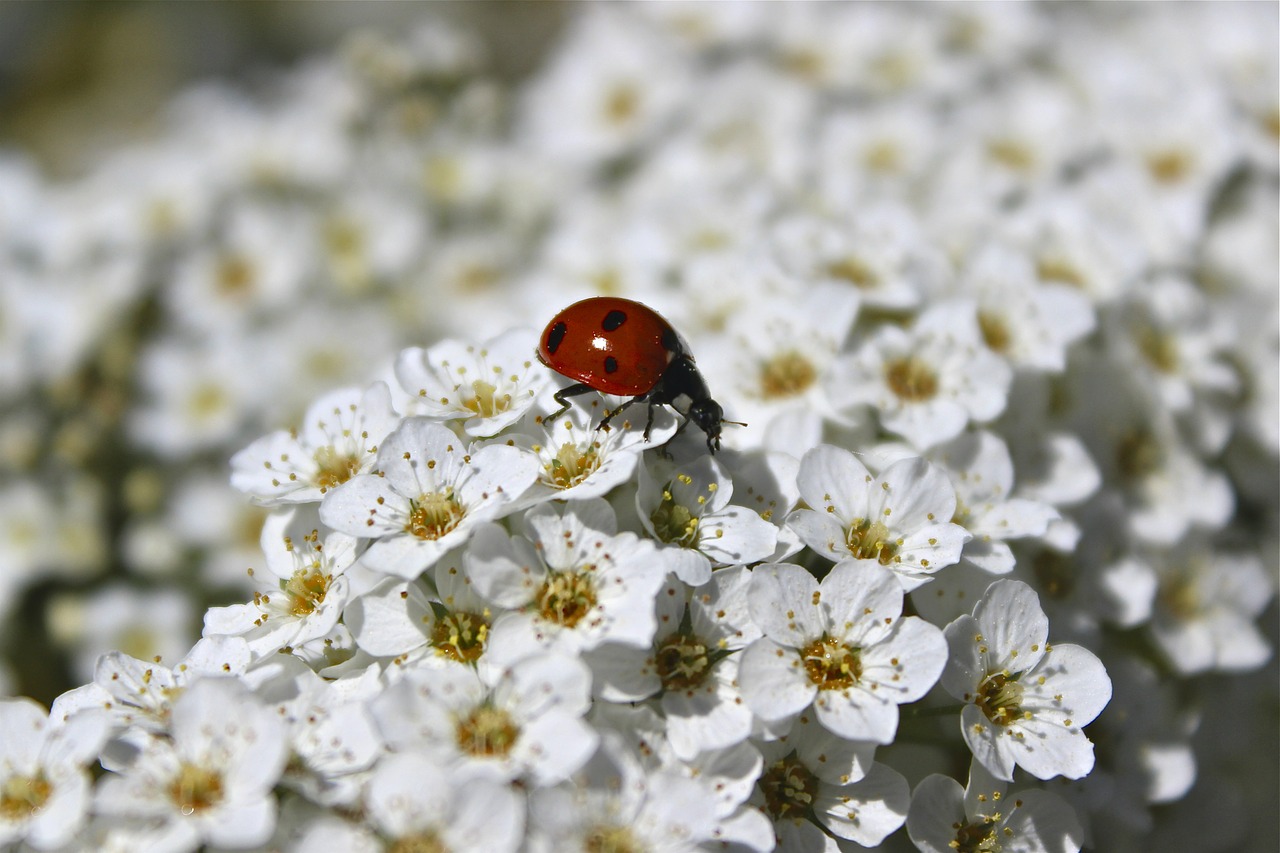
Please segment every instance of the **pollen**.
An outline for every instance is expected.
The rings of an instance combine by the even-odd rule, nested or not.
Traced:
[[[857,559],[873,559],[886,566],[893,561],[898,549],[887,527],[879,521],[873,522],[869,520],[857,519],[852,522],[846,533],[846,544],[852,556]]]
[[[436,620],[431,635],[431,644],[435,648],[437,655],[463,663],[472,663],[480,658],[485,650],[490,625],[488,619],[482,614],[463,612],[454,612]]]
[[[824,637],[807,645],[800,649],[806,671],[811,681],[821,690],[846,690],[859,682],[862,673],[861,650],[824,635]]]
[[[224,797],[223,780],[220,774],[200,766],[183,762],[180,767],[178,773],[168,786],[167,793],[182,814],[188,816],[205,811],[219,804]]]
[[[825,272],[833,278],[847,282],[860,290],[872,290],[880,285],[880,277],[871,266],[855,256],[847,256],[826,264]]]
[[[772,764],[764,772],[757,783],[758,788],[764,796],[766,813],[775,821],[786,819],[805,819],[812,811],[819,786],[819,779],[792,754]]]
[[[679,691],[698,687],[704,680],[710,668],[707,646],[701,640],[691,635],[677,633],[671,636],[660,645],[655,656],[656,667],[664,689],[670,691]]]
[[[506,711],[489,705],[481,705],[458,721],[456,732],[457,743],[462,751],[473,756],[498,757],[508,755],[520,736],[520,729]]]
[[[816,382],[818,372],[811,360],[796,350],[790,349],[775,354],[760,365],[759,378],[759,396],[764,399],[771,400],[796,396],[804,392]]]
[[[573,628],[593,611],[598,601],[595,581],[591,573],[594,567],[587,567],[580,571],[551,572],[535,597],[540,618],[567,628]]]
[[[318,469],[313,480],[322,492],[342,484],[359,472],[360,460],[356,454],[342,453],[331,446],[320,447],[315,453],[314,461]]]
[[[979,687],[975,703],[984,713],[988,719],[996,725],[1007,726],[1024,716],[1021,705],[1024,689],[1015,677],[1002,671],[988,676]]]
[[[474,395],[462,401],[463,407],[475,413],[481,417],[492,417],[509,409],[512,402],[512,395],[508,393],[499,394],[497,387],[490,383],[482,380],[474,380],[471,384]]]
[[[456,528],[465,516],[465,510],[454,496],[451,488],[441,492],[425,493],[410,502],[409,520],[406,525],[406,532],[425,540],[435,540],[443,537]]]
[[[992,350],[998,353],[1006,353],[1009,349],[1012,339],[1012,335],[1004,317],[994,312],[988,311],[979,311],[978,316],[979,326],[986,345]]]
[[[0,786],[0,819],[10,822],[18,822],[34,815],[44,808],[53,792],[53,785],[40,773],[31,776],[15,775],[8,777]]]
[[[283,584],[283,591],[287,597],[287,610],[292,616],[303,617],[314,612],[324,600],[332,579],[331,575],[326,574],[317,567],[297,570],[290,579]]]
[[[885,366],[885,380],[891,391],[901,399],[907,402],[919,402],[934,398],[938,392],[938,378],[932,367],[923,361],[914,357],[905,357],[890,361]]]
[[[602,460],[594,443],[584,448],[572,442],[562,444],[550,462],[544,465],[542,481],[553,488],[563,490],[578,485],[599,469]]]
[[[668,490],[664,490],[662,500],[650,516],[657,538],[664,542],[686,548],[695,548],[698,542],[699,518],[686,506],[675,503],[674,498]]]

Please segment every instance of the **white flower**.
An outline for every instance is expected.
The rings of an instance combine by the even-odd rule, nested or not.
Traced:
[[[536,454],[541,466],[534,484],[517,504],[522,506],[535,504],[551,498],[558,500],[578,500],[602,497],[631,478],[644,451],[665,444],[677,430],[675,418],[665,407],[654,411],[654,419],[648,440],[643,436],[648,414],[641,414],[636,420],[622,416],[603,430],[594,427],[603,417],[605,397],[597,395],[594,399],[580,398],[555,420],[548,424],[540,416],[526,422],[526,431],[508,433],[515,445]]]
[[[375,473],[358,475],[327,494],[320,508],[321,521],[336,530],[356,537],[375,539],[361,559],[368,567],[408,579],[416,578],[448,550],[467,540],[477,524],[502,515],[534,480],[536,462],[531,455],[513,447],[497,445],[470,447],[447,427],[420,417],[407,419],[383,441],[378,450]]]
[[[348,597],[348,579],[343,575],[357,557],[357,539],[345,534],[330,531],[321,542],[319,530],[313,526],[314,513],[300,514],[292,510],[271,515],[263,527],[261,542],[265,558],[265,572],[251,574],[258,588],[249,603],[210,608],[204,618],[204,635],[244,636],[256,658],[301,647],[327,635],[337,624]]]
[[[408,752],[388,756],[380,762],[368,783],[365,800],[372,820],[385,838],[405,849],[483,850],[504,853],[516,851],[523,837],[524,804],[513,788],[477,773],[446,768],[423,754]]]
[[[831,561],[851,559],[879,564],[893,571],[907,591],[926,583],[932,573],[957,561],[969,534],[951,522],[956,506],[954,490],[943,471],[919,458],[904,459],[892,464],[877,478],[850,452],[827,444],[807,452],[801,461],[798,479],[801,495],[809,508],[796,510],[787,517],[787,523],[807,545]]]
[[[877,846],[905,823],[910,798],[909,784],[900,773],[881,763],[874,763],[855,781],[834,779],[825,769],[826,756],[800,757],[794,752],[768,762],[757,784],[760,792],[753,800],[772,819],[779,850],[833,850],[823,835],[829,834],[837,839],[855,842],[857,847],[836,842],[835,850],[852,850]]]
[[[556,648],[572,654],[608,642],[641,648],[651,645],[655,629],[653,601],[670,568],[653,544],[630,533],[615,534],[618,525],[612,508],[602,499],[571,502],[559,508],[544,503],[526,514],[524,524],[529,538],[511,537],[497,525],[482,526],[464,560],[467,575],[480,596],[509,611],[497,617],[489,636],[489,653],[499,660],[512,661],[539,648]]]
[[[719,811],[713,790],[697,781],[660,770],[647,773],[616,735],[603,739],[600,748],[571,784],[532,792],[529,805],[530,825],[529,849],[538,853],[589,853],[599,849],[693,851],[716,840]]]
[[[920,451],[957,436],[968,422],[989,422],[1003,411],[1012,373],[1007,363],[989,350],[982,340],[975,303],[963,301],[937,304],[919,316],[909,331],[890,325],[880,326],[875,335],[850,355],[840,358],[834,367],[827,387],[834,405],[840,408],[868,404],[877,410],[882,427],[902,436]]]
[[[788,564],[762,564],[754,570],[747,598],[752,618],[765,634],[744,651],[739,676],[744,699],[752,711],[767,721],[786,721],[812,705],[822,726],[843,737],[885,744],[893,742],[898,723],[898,705],[915,701],[932,687],[946,662],[945,642],[940,630],[917,617],[902,617],[903,589],[892,573],[876,565],[847,559],[834,566],[821,583],[801,567]]]
[[[553,54],[553,60],[527,91],[518,132],[524,147],[588,168],[598,162],[628,152],[656,132],[686,95],[686,71],[683,59],[671,43],[658,37],[644,22],[617,8],[592,9],[575,19],[560,50]]]
[[[427,349],[412,347],[402,351],[396,359],[396,376],[407,397],[402,406],[408,413],[426,415],[435,420],[462,420],[461,429],[471,437],[491,437],[517,421],[533,406],[540,391],[547,385],[550,373],[534,360],[535,333],[530,330],[516,327],[478,346],[450,340],[443,341]]]
[[[783,413],[792,413],[810,423],[812,432],[820,431],[822,420],[836,416],[828,397],[827,379],[858,312],[859,296],[851,287],[820,282],[809,289],[800,289],[791,278],[785,276],[782,291],[754,297],[727,324],[728,341],[720,350],[707,353],[708,381],[723,400],[732,400],[731,415],[748,423],[752,429],[732,432],[734,444],[743,447],[764,445],[771,423]]]
[[[710,455],[699,457],[690,463],[677,466],[656,461],[641,468],[635,506],[645,530],[660,543],[658,547],[669,569],[682,581],[696,587],[708,582],[715,566],[752,563],[773,555],[777,542],[777,528],[751,509],[729,503],[733,493],[733,484],[720,465]]]
[[[320,501],[327,492],[358,474],[368,473],[373,466],[379,444],[400,420],[391,407],[390,391],[384,382],[375,382],[364,389],[350,388],[326,394],[308,408],[301,431],[277,431],[259,439],[232,457],[232,485],[266,505]]]
[[[1002,580],[993,582],[971,616],[961,616],[945,628],[951,655],[940,682],[950,695],[966,703],[960,716],[963,736],[977,760],[996,778],[1011,781],[1015,764],[1042,780],[1060,776],[1077,779],[1091,772],[1094,762],[1093,745],[1081,730],[1105,708],[1111,696],[1111,682],[1100,660],[1090,651],[1074,644],[1047,645],[1048,623],[1033,589],[1020,581]]]
[[[74,647],[74,665],[80,679],[87,682],[93,679],[97,662],[102,655],[118,649],[135,658],[145,660],[179,660],[189,650],[194,639],[192,629],[196,616],[194,604],[186,591],[169,587],[142,589],[131,585],[113,584],[98,590],[86,600],[67,598],[54,599],[48,612],[50,630],[62,641]]]
[[[0,729],[6,734],[0,741],[0,845],[7,847],[24,842],[37,849],[59,848],[68,843],[85,821],[90,799],[90,777],[84,765],[95,759],[106,738],[108,729],[106,716],[92,712],[78,715],[64,722],[49,716],[33,699],[0,699]]]
[[[99,812],[163,822],[170,833],[168,850],[195,850],[202,842],[225,847],[250,847],[264,843],[274,830],[277,809],[271,792],[284,767],[287,753],[284,729],[274,711],[269,709],[235,679],[205,678],[190,686],[174,703],[168,738],[146,737],[135,742],[137,749],[125,764],[103,758],[109,774],[100,781],[94,805]]]
[[[1012,496],[1014,469],[1006,444],[993,433],[984,430],[964,434],[927,454],[949,474],[956,493],[956,509],[951,519],[974,536],[964,545],[963,560],[994,574],[1005,574],[1014,567],[1014,556],[1006,540],[1044,535],[1051,522],[1059,517],[1058,512],[1046,504]]]
[[[1062,373],[1065,368],[1067,348],[1093,330],[1096,321],[1092,307],[1085,297],[1065,284],[1040,282],[1030,255],[996,244],[982,248],[969,261],[963,276],[962,292],[977,300],[979,326],[988,347],[1005,358],[1016,368]]]
[[[1238,672],[1257,668],[1271,658],[1272,646],[1254,624],[1275,595],[1275,581],[1255,554],[1208,551],[1198,540],[1194,540],[1154,557],[1158,585],[1150,627],[1151,635],[1171,666],[1182,675],[1211,671]]]
[[[906,825],[911,840],[922,853],[950,853],[964,849],[990,849],[1010,853],[1077,853],[1082,847],[1084,836],[1080,823],[1071,807],[1056,794],[1042,789],[1024,789],[1012,794],[1006,792],[1006,784],[993,777],[975,760],[971,766],[969,785],[964,789],[952,778],[938,774],[929,775],[914,790]]]
[[[593,670],[595,692],[609,702],[634,702],[658,694],[666,737],[676,758],[689,762],[700,753],[730,747],[745,740],[752,733],[753,715],[743,702],[738,683],[740,655],[735,653],[760,636],[760,631],[751,620],[747,608],[747,589],[752,573],[743,566],[717,570],[705,585],[694,591],[678,580],[671,580],[656,598],[658,629],[652,648],[637,649],[614,644],[601,645],[583,657]]]
[[[58,696],[51,709],[51,718],[65,719],[85,709],[104,710],[115,726],[137,728],[159,734],[168,729],[174,702],[181,697],[190,685],[207,676],[239,676],[245,672],[251,660],[251,654],[246,642],[240,637],[214,637],[198,641],[185,658],[171,669],[154,661],[140,661],[116,651],[100,657],[95,674],[95,681]]]
[[[257,695],[267,702],[274,702],[276,712],[285,725],[290,755],[281,783],[302,793],[314,802],[337,806],[352,806],[356,804],[368,770],[382,753],[383,744],[366,704],[383,690],[377,667],[371,667],[358,677],[327,679],[318,675],[296,657],[280,656],[254,671],[250,678],[263,681],[257,687]]]
[[[410,673],[389,687],[370,704],[385,741],[396,751],[418,750],[446,765],[471,767],[502,781],[522,780],[537,787],[555,784],[578,770],[594,751],[599,737],[581,718],[590,706],[590,672],[579,660],[550,652],[527,657],[506,668],[485,664],[474,668],[458,664]]]

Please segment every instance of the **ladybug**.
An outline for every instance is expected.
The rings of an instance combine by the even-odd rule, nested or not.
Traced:
[[[548,324],[541,337],[537,353],[540,362],[578,383],[556,392],[554,399],[562,406],[543,420],[549,423],[570,407],[568,398],[593,391],[632,398],[605,415],[598,428],[606,426],[613,417],[635,402],[646,402],[649,407],[644,437],[648,439],[656,406],[669,405],[685,418],[676,434],[693,421],[706,435],[709,452],[719,449],[724,409],[712,398],[685,341],[661,315],[639,302],[617,297],[593,297],[574,303],[557,314]]]

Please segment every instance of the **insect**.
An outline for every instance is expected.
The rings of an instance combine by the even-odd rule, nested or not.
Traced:
[[[562,406],[543,420],[549,422],[570,408],[569,398],[592,391],[631,397],[615,410],[606,413],[598,428],[605,427],[610,420],[635,402],[648,403],[648,415],[644,436],[648,439],[657,405],[669,405],[685,418],[677,433],[693,422],[705,433],[709,452],[719,449],[724,410],[711,396],[685,341],[661,315],[639,302],[617,297],[593,297],[574,303],[557,314],[543,331],[537,353],[540,362],[577,383],[557,392],[553,398]]]

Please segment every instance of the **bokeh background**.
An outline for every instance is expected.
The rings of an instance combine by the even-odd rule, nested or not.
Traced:
[[[472,33],[487,76],[500,83],[518,82],[533,72],[573,12],[571,3],[249,3],[9,2],[0,3],[0,234],[23,223],[22,188],[38,187],[62,213],[68,246],[82,233],[112,235],[99,246],[69,248],[65,279],[47,281],[49,299],[32,309],[54,316],[44,327],[62,330],[49,341],[24,341],[49,367],[40,376],[17,371],[15,350],[0,347],[0,694],[29,695],[47,704],[60,693],[89,679],[96,656],[109,648],[176,661],[197,637],[206,607],[244,600],[243,571],[255,558],[263,513],[227,485],[229,455],[267,430],[295,422],[305,406],[326,389],[366,378],[403,346],[437,340],[444,322],[414,300],[414,276],[389,273],[366,280],[348,270],[340,215],[321,228],[327,267],[313,272],[332,306],[373,304],[347,318],[356,332],[309,354],[309,367],[241,408],[211,392],[186,401],[187,415],[213,423],[205,441],[170,447],[144,439],[157,426],[138,414],[177,417],[147,401],[180,396],[164,373],[166,365],[199,364],[267,376],[281,353],[273,347],[276,324],[295,329],[306,304],[276,305],[256,316],[237,361],[192,331],[174,331],[161,319],[175,308],[163,288],[181,274],[181,263],[159,251],[163,265],[140,276],[146,286],[115,299],[107,283],[86,302],[71,282],[129,240],[112,230],[112,190],[132,168],[143,182],[166,168],[180,186],[185,166],[172,150],[149,147],[180,124],[194,91],[234,113],[238,97],[269,105],[286,87],[324,85],[305,73],[310,56],[364,56],[369,46],[405,36],[429,12],[437,21]],[[1274,688],[1280,678],[1274,655],[1267,669],[1243,679],[1215,675],[1224,702],[1266,706],[1252,718],[1271,721],[1269,729],[1249,733],[1261,751],[1276,754],[1280,720],[1274,717]],[[451,98],[449,76],[419,69],[421,84],[395,106],[397,119],[408,120]],[[1262,547],[1274,571],[1277,531],[1270,504],[1241,502],[1252,529],[1267,531]],[[1280,619],[1275,601],[1259,623],[1275,647]],[[1277,789],[1275,775],[1256,780],[1251,808]],[[115,161],[105,182],[95,179],[105,162],[125,151],[141,152],[136,163]],[[1264,824],[1249,840],[1250,850],[1277,849]],[[1268,467],[1232,473],[1260,479],[1264,493],[1278,474]],[[480,287],[503,270],[457,271]],[[222,283],[235,285],[236,269],[222,266]],[[7,303],[0,302],[0,338],[3,342]],[[156,207],[157,229],[172,211]],[[422,259],[387,262],[408,269]]]

